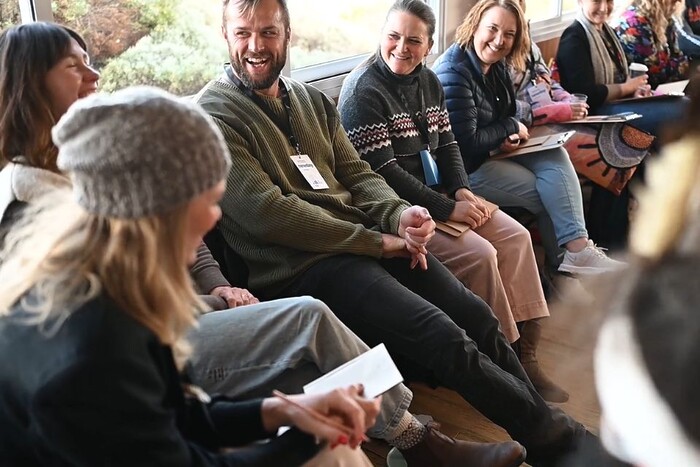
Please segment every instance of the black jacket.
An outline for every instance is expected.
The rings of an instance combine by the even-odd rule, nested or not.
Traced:
[[[561,84],[569,93],[581,93],[587,95],[591,113],[595,113],[601,105],[605,103],[608,95],[608,87],[604,84],[596,84],[592,59],[590,49],[589,41],[583,26],[578,21],[574,21],[563,33],[559,43],[556,59]]]
[[[55,331],[50,324],[42,328],[19,321],[25,310],[15,309],[10,317],[0,317],[0,463],[3,467],[16,466],[235,466],[299,465],[315,454],[316,448],[311,437],[294,429],[268,443],[224,454],[217,451],[220,446],[244,445],[254,440],[275,436],[264,430],[261,419],[261,401],[233,402],[219,398],[206,405],[192,398],[185,398],[170,347],[162,345],[151,331],[120,310],[112,300],[98,296],[77,310]]]
[[[518,132],[518,122],[515,116],[515,98],[513,86],[503,63],[496,63],[490,67],[489,74],[507,100],[501,112],[497,109],[496,96],[487,83],[474,49],[467,50],[454,43],[434,64],[433,69],[442,85],[445,93],[446,103],[453,132],[459,145],[467,173],[474,172],[488,157],[490,151],[499,147],[508,136]]]

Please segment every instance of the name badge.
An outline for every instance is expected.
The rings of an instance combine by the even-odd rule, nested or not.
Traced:
[[[302,175],[314,190],[328,189],[329,187],[314,164],[311,160],[308,155],[294,155],[290,157]]]
[[[530,102],[533,107],[537,107],[552,104],[552,100],[547,85],[543,83],[542,83],[529,87],[527,90],[530,100]]]

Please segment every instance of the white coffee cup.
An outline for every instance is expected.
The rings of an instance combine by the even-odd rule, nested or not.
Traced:
[[[630,77],[633,78],[640,76],[641,76],[648,73],[648,68],[646,65],[638,63],[631,63],[629,66]]]

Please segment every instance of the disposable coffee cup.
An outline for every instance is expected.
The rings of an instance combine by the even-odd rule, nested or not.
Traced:
[[[571,94],[570,102],[575,103],[586,103],[588,98],[589,97],[585,94],[578,93],[575,93]]]
[[[629,66],[630,78],[634,78],[647,74],[648,70],[648,68],[646,65],[638,63],[631,63]]]

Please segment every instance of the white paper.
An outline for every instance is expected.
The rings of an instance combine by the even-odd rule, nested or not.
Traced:
[[[688,84],[690,80],[681,80],[681,81],[659,84],[655,91],[659,93],[664,94],[675,95],[673,94],[683,95]]]
[[[380,395],[403,381],[403,378],[388,352],[384,344],[380,344],[370,350],[306,385],[303,388],[305,394],[316,394],[328,392],[334,389],[360,383],[364,385],[365,391],[364,396],[371,399]]]

